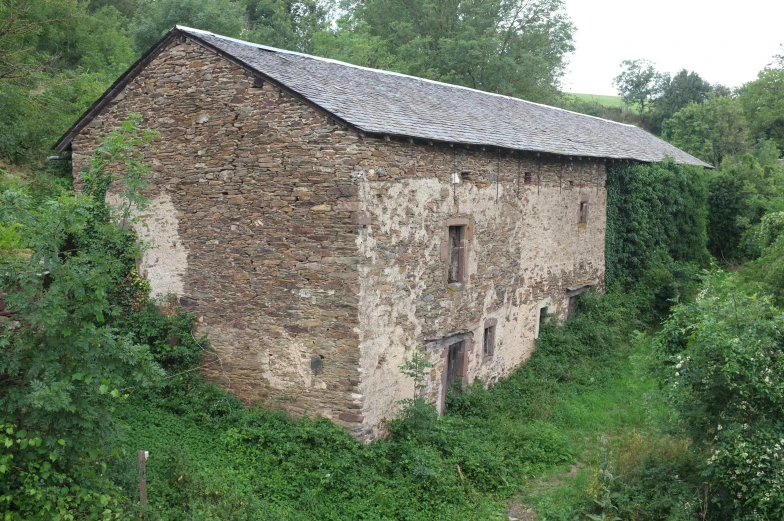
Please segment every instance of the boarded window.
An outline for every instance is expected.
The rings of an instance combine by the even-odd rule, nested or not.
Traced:
[[[530,172],[526,172],[524,175],[524,184],[531,184],[532,182],[532,176]]]
[[[465,257],[464,253],[465,245],[465,236],[466,226],[462,225],[458,226],[449,226],[449,256],[448,283],[464,282],[465,272]]]
[[[580,208],[579,221],[580,224],[585,224],[587,223],[588,213],[588,202],[583,200],[580,204]]]
[[[483,349],[483,355],[487,357],[492,357],[494,353],[495,341],[495,325],[491,325],[484,328]]]

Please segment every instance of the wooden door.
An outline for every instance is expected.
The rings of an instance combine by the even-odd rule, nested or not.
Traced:
[[[447,365],[446,388],[447,392],[452,392],[459,393],[460,389],[460,385],[454,385],[458,378],[462,376],[463,372],[463,368],[465,343],[463,340],[450,345],[449,348],[447,358]]]

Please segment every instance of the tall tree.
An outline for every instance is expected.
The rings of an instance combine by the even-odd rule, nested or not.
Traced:
[[[79,0],[0,0],[0,158],[18,162],[40,157],[43,151],[49,148],[60,133],[68,127],[133,59],[134,54],[124,26],[126,22],[113,6],[105,6],[93,12],[88,10],[87,3]]]
[[[726,97],[710,97],[704,104],[693,103],[682,109],[664,122],[663,137],[676,146],[716,166],[720,165],[725,158],[750,151],[751,147],[747,122],[742,109],[737,100]]]
[[[238,37],[242,35],[245,12],[244,2],[228,0],[141,0],[136,10],[135,14],[129,26],[129,32],[133,38],[135,47],[137,52],[144,52],[165,34],[170,29],[179,24],[210,31],[230,37]]]
[[[328,28],[328,21],[331,15],[331,3],[318,0],[248,0],[246,11],[246,32],[243,37],[254,42],[277,47],[309,53],[314,53],[314,45],[313,41],[315,34]]]
[[[750,123],[751,132],[758,138],[767,138],[775,140],[780,150],[784,148],[784,69],[766,68],[758,74],[757,79],[742,86],[739,92],[738,98]]]
[[[617,89],[619,94],[627,104],[638,106],[641,120],[645,121],[645,110],[662,90],[662,82],[667,78],[659,73],[651,61],[643,59],[625,60],[621,61],[622,72],[612,80]]]
[[[700,103],[705,101],[712,89],[710,84],[702,78],[695,72],[691,72],[683,69],[671,78],[667,75],[661,75],[661,92],[659,96],[653,103],[653,113],[651,117],[651,122],[656,132],[660,131],[662,122],[671,117],[679,110],[693,102]]]
[[[382,64],[396,71],[484,90],[517,96],[537,101],[553,101],[559,96],[558,87],[565,70],[565,56],[573,50],[573,25],[564,11],[562,0],[457,0],[412,2],[408,0],[366,0],[362,2],[355,1],[346,6],[348,19],[332,31],[331,37],[320,36],[318,52],[334,56],[339,51],[340,57],[356,63],[350,44],[359,44],[359,57],[382,62],[360,64],[376,66]],[[370,49],[363,39],[347,38],[341,32],[346,29],[361,30],[369,37]]]

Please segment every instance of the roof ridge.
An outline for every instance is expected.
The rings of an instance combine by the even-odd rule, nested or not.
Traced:
[[[550,109],[564,112],[582,117],[592,118],[607,123],[639,129],[636,125],[623,123],[558,107],[530,101],[515,97],[468,87],[439,81],[387,70],[362,66],[343,61],[269,46],[213,33],[209,31],[192,28],[176,24],[175,28],[190,33],[203,34],[272,52],[288,54],[354,68],[371,72],[397,76],[417,80],[428,83],[475,92],[486,95],[498,97]]]

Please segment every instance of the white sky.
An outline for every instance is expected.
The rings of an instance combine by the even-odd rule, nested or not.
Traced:
[[[683,68],[696,72],[710,83],[720,83],[733,87],[754,79],[759,71],[772,61],[772,56],[780,52],[779,44],[784,43],[784,0],[713,0],[658,0],[651,2],[636,0],[565,0],[567,12],[576,26],[575,43],[576,51],[570,57],[568,71],[563,83],[564,91],[593,94],[617,94],[610,81],[620,72],[620,62],[625,59],[647,58],[655,63],[657,71],[674,73]]]

